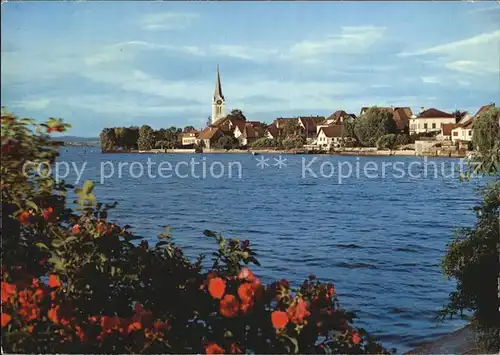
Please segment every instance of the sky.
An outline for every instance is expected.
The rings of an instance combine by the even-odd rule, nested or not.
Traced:
[[[96,137],[103,128],[147,124],[156,129],[191,125],[202,128],[210,115],[216,67],[219,63],[227,110],[241,109],[249,120],[271,121],[276,118],[303,115],[329,115],[339,109],[358,115],[362,106],[410,106],[415,114],[423,107],[452,111],[459,108],[474,113],[483,105],[499,101],[500,95],[500,2],[165,2],[86,2],[10,2],[2,4],[1,83],[1,102],[10,112],[42,121],[49,117],[60,117],[74,126],[67,134],[88,137]]]

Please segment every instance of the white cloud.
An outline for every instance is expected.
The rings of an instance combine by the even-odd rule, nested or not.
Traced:
[[[144,15],[140,18],[139,23],[142,29],[147,30],[155,31],[162,30],[174,30],[187,28],[193,21],[199,18],[199,14],[191,13],[165,12],[160,13],[152,13]]]
[[[22,108],[28,110],[41,110],[46,108],[51,103],[51,99],[43,98],[41,99],[23,100],[12,103],[12,107],[17,108]]]
[[[423,83],[430,84],[436,84],[440,83],[440,79],[434,76],[424,76],[420,78]]]
[[[411,52],[403,52],[398,55],[402,57],[434,55],[438,56],[437,62],[442,66],[451,70],[467,74],[485,74],[498,73],[499,69],[498,59],[500,55],[499,51],[500,45],[500,30],[483,34],[449,43],[438,45],[422,50]]]
[[[293,45],[290,49],[291,54],[295,56],[313,56],[330,53],[362,53],[369,49],[372,45],[382,38],[385,31],[385,27],[366,26],[360,26],[356,27],[350,26],[343,26],[340,34],[333,35],[322,40],[303,41]]]

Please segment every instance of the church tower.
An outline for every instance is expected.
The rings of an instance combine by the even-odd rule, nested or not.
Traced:
[[[220,76],[219,70],[219,66],[217,65],[216,79],[216,83],[213,97],[212,102],[212,113],[211,120],[213,124],[218,118],[225,117],[225,100],[222,92]]]

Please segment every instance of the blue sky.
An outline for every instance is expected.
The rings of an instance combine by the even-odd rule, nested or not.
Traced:
[[[482,105],[499,100],[500,91],[500,2],[168,2],[138,2],[10,2],[2,5],[2,31],[1,102],[10,110],[20,115],[42,120],[48,117],[61,117],[72,124],[71,135],[96,136],[103,127],[150,124],[153,128],[193,125],[201,128],[210,114],[216,64],[220,65],[223,89],[228,109],[241,108],[249,119],[269,122],[280,116],[317,114],[328,115],[340,108],[357,114],[362,106],[410,106],[416,113],[421,106],[451,111],[457,108],[475,112]]]

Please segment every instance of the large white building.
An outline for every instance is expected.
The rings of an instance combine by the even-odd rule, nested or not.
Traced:
[[[215,88],[212,100],[212,111],[211,120],[212,124],[219,119],[226,116],[225,111],[225,99],[222,90],[219,70],[219,66],[217,64],[216,83]]]
[[[455,116],[449,113],[444,112],[433,108],[429,108],[431,109],[424,110],[417,116],[411,118],[410,123],[410,133],[438,132],[441,131],[443,124],[451,124],[456,122]]]

